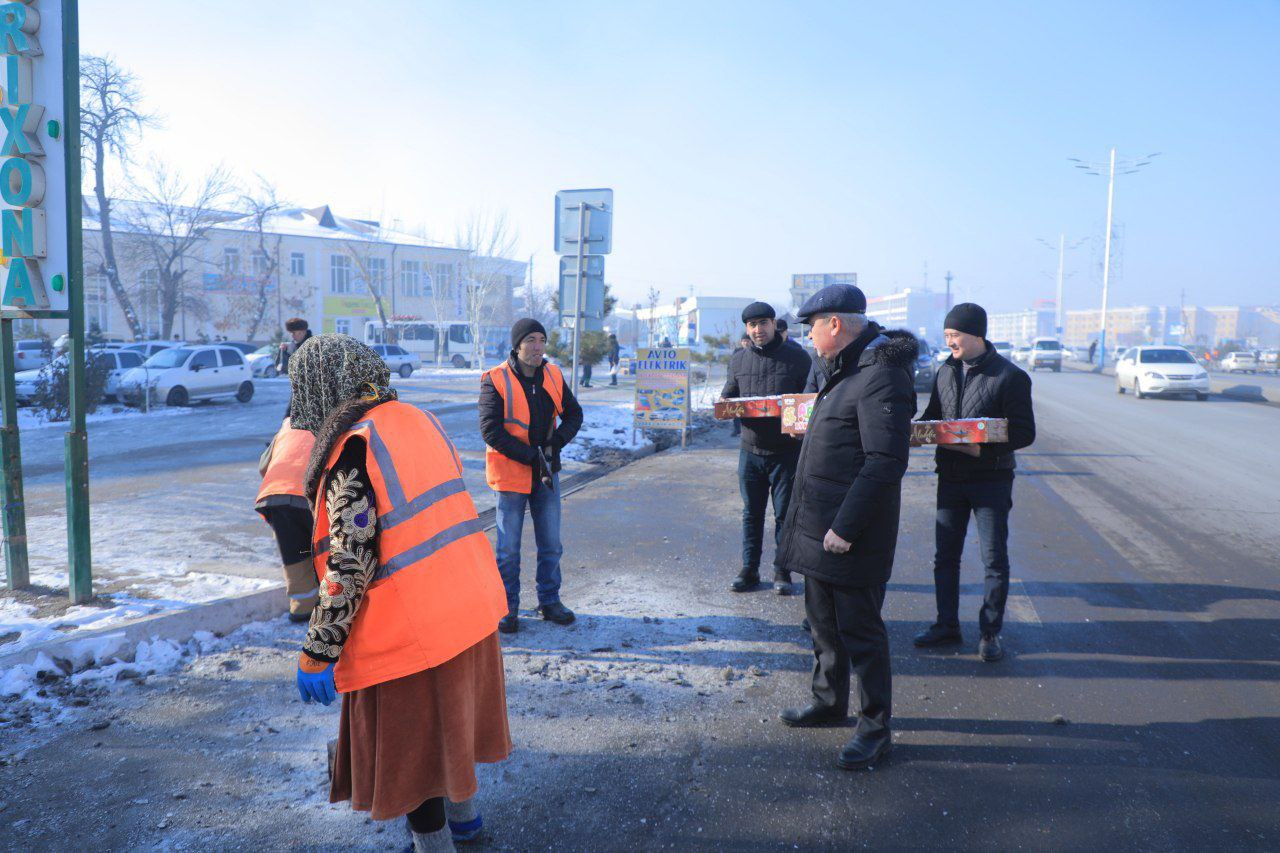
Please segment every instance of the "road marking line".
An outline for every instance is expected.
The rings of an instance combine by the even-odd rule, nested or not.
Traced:
[[[1005,612],[1006,620],[1016,622],[1033,624],[1038,626],[1042,624],[1040,616],[1034,604],[1029,596],[1021,579],[1011,577]]]

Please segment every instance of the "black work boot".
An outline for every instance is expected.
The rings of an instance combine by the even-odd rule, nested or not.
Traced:
[[[958,627],[936,623],[915,636],[913,642],[916,647],[935,647],[962,644],[962,638]]]
[[[779,595],[789,595],[793,592],[791,572],[783,570],[775,570],[773,578],[773,588],[775,593]]]
[[[845,710],[838,708],[819,704],[815,702],[805,707],[786,708],[779,713],[779,719],[786,725],[790,727],[816,727],[838,725],[846,722],[847,714]]]
[[[1004,651],[999,635],[983,635],[980,640],[979,649],[979,656],[985,662],[993,662],[998,661],[1004,657]]]
[[[839,767],[846,770],[857,770],[870,768],[890,752],[892,745],[891,734],[887,729],[874,736],[856,734],[840,752],[837,762]]]
[[[757,570],[743,569],[735,580],[731,583],[731,590],[735,592],[746,592],[754,590],[760,584],[760,578]]]
[[[511,634],[519,631],[519,620],[517,608],[513,608],[498,622],[498,630],[502,633]]]
[[[560,625],[568,625],[575,621],[575,614],[560,602],[555,602],[538,606],[538,612],[544,620],[553,622]]]

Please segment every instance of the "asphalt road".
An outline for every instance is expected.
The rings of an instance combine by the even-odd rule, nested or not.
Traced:
[[[833,762],[850,729],[790,730],[776,722],[778,709],[806,700],[810,656],[797,599],[726,591],[738,564],[736,451],[725,430],[686,453],[669,452],[632,464],[566,499],[564,598],[581,616],[571,630],[533,622],[505,643],[515,757],[482,773],[482,798],[492,849],[981,849],[1274,850],[1280,830],[1280,604],[1277,407],[1230,401],[1137,400],[1115,394],[1111,378],[1067,372],[1034,376],[1040,438],[1020,459],[1011,537],[1014,576],[1004,634],[1009,655],[996,665],[976,660],[976,616],[982,576],[974,547],[966,554],[962,614],[968,644],[959,651],[917,652],[909,638],[932,619],[932,451],[915,450],[906,481],[898,557],[886,604],[895,672],[895,754],[874,772],[844,773]],[[16,791],[0,821],[27,820],[10,838],[15,847],[39,847],[76,830],[83,842],[106,848],[387,849],[402,843],[397,825],[379,827],[323,803],[321,749],[336,724],[334,712],[302,708],[291,695],[296,637],[279,636],[237,645],[171,676],[101,694],[69,718],[59,738],[33,745],[20,763],[0,769],[0,790]],[[73,781],[82,764],[95,781],[88,788]],[[80,796],[79,820],[62,804]]]

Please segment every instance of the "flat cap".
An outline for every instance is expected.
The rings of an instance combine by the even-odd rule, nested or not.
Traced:
[[[807,299],[797,312],[797,318],[803,323],[809,324],[813,316],[818,314],[847,313],[863,314],[866,310],[867,304],[865,296],[857,286],[845,284],[834,284],[823,288]]]
[[[776,313],[774,309],[770,304],[760,301],[756,301],[751,303],[742,310],[741,318],[744,323],[754,320],[765,319],[772,319],[776,317]]]

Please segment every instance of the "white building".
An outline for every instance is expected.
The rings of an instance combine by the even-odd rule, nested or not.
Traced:
[[[907,329],[934,346],[942,346],[942,325],[946,311],[946,294],[909,288],[889,294],[867,296],[867,316],[888,329]]]
[[[668,339],[672,345],[697,349],[706,348],[704,337],[729,335],[732,342],[746,330],[740,316],[742,312],[754,299],[742,297],[714,297],[696,296],[677,298],[674,303],[657,306],[653,308],[643,307],[625,313],[629,316],[619,318],[625,322],[633,322],[641,346],[660,344]],[[620,341],[626,341],[625,337],[620,336]]]
[[[857,273],[793,274],[790,292],[792,303],[792,312],[797,311],[808,298],[823,288],[835,284],[847,284],[857,286],[858,282]]]
[[[1028,346],[1038,337],[1054,337],[1055,315],[1054,310],[1041,308],[1015,312],[989,314],[987,339],[993,341],[1007,342],[1015,346]]]

